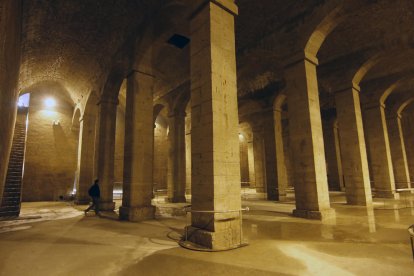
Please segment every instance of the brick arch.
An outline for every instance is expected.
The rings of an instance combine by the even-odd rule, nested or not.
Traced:
[[[333,8],[327,15],[323,17],[317,16],[317,18],[321,18],[319,23],[312,32],[306,42],[304,47],[305,55],[310,55],[313,57],[317,56],[318,52],[325,40],[334,29],[343,21],[345,17],[344,15],[345,11],[341,3]]]
[[[273,103],[273,107],[274,111],[276,109],[282,109],[282,106],[286,103],[287,99],[287,96],[284,94],[280,94],[276,96]]]
[[[393,83],[384,90],[379,99],[379,100],[381,104],[385,104],[385,102],[391,93],[403,85],[408,81],[411,79],[407,77],[404,77]]]
[[[412,97],[408,99],[401,104],[397,110],[397,114],[400,115],[401,115],[404,110],[412,103],[414,102],[414,97]]]

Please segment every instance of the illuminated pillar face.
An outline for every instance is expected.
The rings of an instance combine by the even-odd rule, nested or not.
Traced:
[[[203,1],[208,3],[201,6],[191,20],[191,92],[192,178],[192,225],[188,229],[191,234],[190,241],[204,247],[221,250],[236,247],[242,243],[241,218],[239,211],[241,206],[240,187],[240,169],[238,129],[239,125],[237,99],[237,87],[235,51],[234,16],[237,12],[237,8],[232,1]]]

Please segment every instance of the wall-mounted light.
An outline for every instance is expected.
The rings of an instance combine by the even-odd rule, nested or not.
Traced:
[[[47,108],[52,108],[56,106],[56,101],[52,98],[49,98],[45,99],[44,103]]]

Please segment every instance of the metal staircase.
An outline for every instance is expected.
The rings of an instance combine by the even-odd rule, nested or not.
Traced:
[[[20,213],[21,200],[22,182],[26,139],[27,130],[26,126],[28,110],[28,107],[19,107],[14,131],[14,135],[12,145],[9,161],[7,174],[5,182],[4,190],[0,208],[0,218],[14,217],[18,217]]]

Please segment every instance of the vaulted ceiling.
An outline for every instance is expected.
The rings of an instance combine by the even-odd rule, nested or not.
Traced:
[[[414,54],[414,2],[410,0],[296,0],[292,1],[278,0],[238,0],[239,15],[236,19],[236,39],[239,98],[244,99],[255,99],[277,93],[284,85],[283,61],[308,39],[311,32],[334,9],[343,9],[331,20],[337,20],[335,27],[325,40],[317,54],[320,64],[318,68],[321,96],[329,98],[329,94],[349,83],[357,71],[371,60],[372,64],[361,82],[361,89],[380,91],[401,78],[410,78],[414,69],[412,61]],[[34,1],[24,0],[22,60],[19,89],[27,91],[36,85],[38,90],[40,83],[56,82],[66,89],[74,103],[81,102],[90,91],[101,91],[110,73],[118,69],[122,71],[134,66],[133,58],[145,52],[150,46],[156,80],[154,98],[161,97],[189,80],[189,46],[180,49],[166,42],[174,33],[190,37],[189,18],[195,1],[185,0],[41,0]],[[150,44],[144,44],[148,29],[152,30]],[[408,82],[398,89],[411,94]]]

